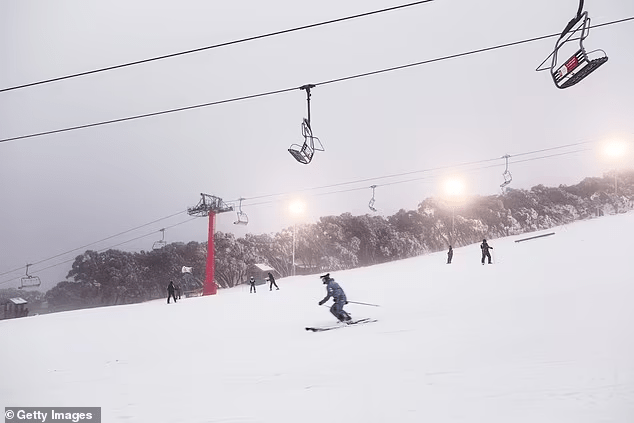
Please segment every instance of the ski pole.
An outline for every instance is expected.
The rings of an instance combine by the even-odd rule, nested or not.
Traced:
[[[378,307],[380,307],[380,305],[373,304],[360,302],[350,301],[347,302],[349,303],[363,305]]]

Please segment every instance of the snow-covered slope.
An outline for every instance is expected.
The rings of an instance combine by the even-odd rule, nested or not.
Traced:
[[[37,316],[0,322],[0,406],[101,406],[104,422],[327,422],[634,423],[634,254],[634,213],[580,222],[553,230],[555,235],[519,243],[522,236],[491,240],[494,265],[481,265],[478,244],[456,249],[452,265],[445,264],[446,252],[391,263],[330,274],[343,286],[350,300],[380,304],[381,308],[350,304],[346,308],[356,317],[378,317],[376,323],[320,333],[305,332],[304,326],[327,325],[334,321],[327,308],[316,305],[326,292],[317,275],[279,279],[279,292],[259,287],[255,295],[243,287],[221,291],[216,296],[187,299],[168,305],[163,301]]]

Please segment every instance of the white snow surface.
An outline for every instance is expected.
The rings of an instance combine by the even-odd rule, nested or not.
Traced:
[[[353,270],[330,272],[345,290],[349,300],[380,304],[379,308],[352,304],[345,307],[355,318],[374,317],[380,321],[321,333],[305,332],[305,327],[335,323],[327,308],[316,304],[326,293],[317,275],[278,279],[279,291],[259,286],[256,295],[241,287],[221,291],[215,296],[185,299],[168,306],[165,300],[0,321],[0,406],[102,406],[103,422],[255,422],[288,423],[313,422],[634,423],[634,277],[633,273],[634,213],[583,221],[546,231],[490,240],[494,264],[481,266],[479,243],[455,249],[453,264],[447,266],[445,252]],[[556,235],[519,243],[514,240],[551,232]]]

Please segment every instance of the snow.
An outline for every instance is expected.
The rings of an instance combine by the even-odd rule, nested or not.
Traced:
[[[330,273],[345,289],[349,300],[380,304],[379,308],[350,304],[346,308],[355,318],[375,317],[379,322],[318,333],[304,331],[305,326],[333,324],[329,310],[316,304],[326,293],[317,275],[278,279],[279,291],[259,287],[257,294],[248,294],[248,286],[221,291],[215,296],[184,299],[168,306],[164,300],[138,304],[36,316],[0,322],[0,406],[100,406],[104,422],[329,422],[626,423],[634,421],[634,281],[631,262],[634,239],[634,212],[579,222],[541,232],[490,240],[494,264],[481,266],[478,244],[455,249],[452,265],[446,265],[446,251],[382,265]],[[556,235],[518,243],[513,241],[551,231]]]

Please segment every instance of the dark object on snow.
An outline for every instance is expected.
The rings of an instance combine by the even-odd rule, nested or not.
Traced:
[[[343,310],[343,306],[348,303],[345,293],[338,283],[332,278],[331,278],[329,273],[319,277],[322,279],[323,283],[327,285],[327,296],[318,303],[322,305],[332,297],[335,303],[331,306],[330,311],[338,320],[343,322],[351,320],[351,318],[349,314]]]
[[[173,282],[174,281],[170,281],[167,288],[168,294],[167,301],[168,305],[170,303],[170,299],[173,298],[175,303],[176,303],[176,299],[175,292],[176,288]]]
[[[256,282],[254,277],[252,276],[251,276],[249,281],[250,285],[250,293],[256,293],[256,288],[255,284]]]
[[[480,247],[482,251],[482,256],[481,263],[484,264],[485,262],[485,258],[488,258],[488,264],[492,264],[492,261],[489,249],[493,249],[493,247],[489,246],[485,238],[483,241]]]
[[[340,324],[331,326],[313,327],[308,327],[304,328],[308,331],[317,332],[332,330],[342,328],[359,324],[363,324],[375,322],[379,320],[368,318],[362,318],[364,319],[346,321],[344,325]]]
[[[534,239],[548,236],[556,234],[554,233],[556,232],[551,232],[551,233],[535,236],[518,240],[515,241],[515,243],[518,243],[523,241],[530,240]]]
[[[453,251],[452,246],[449,246],[449,249],[447,254],[448,256],[447,260],[447,264],[451,264],[453,255]]]
[[[271,272],[268,272],[268,279],[270,283],[270,291],[272,291],[272,287],[275,286],[278,291],[279,289],[275,281],[275,279]]]

